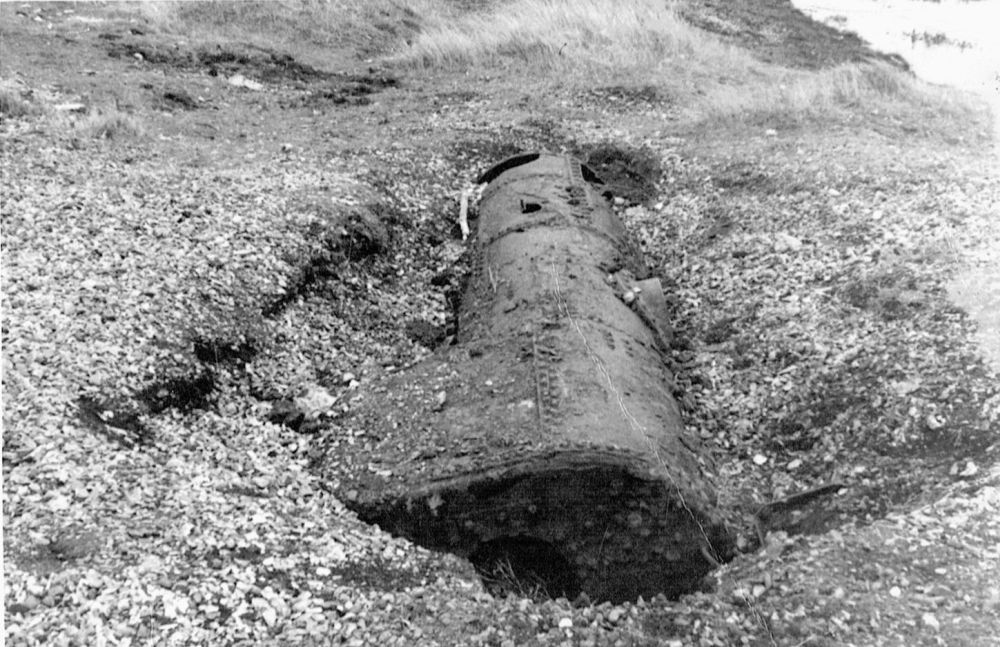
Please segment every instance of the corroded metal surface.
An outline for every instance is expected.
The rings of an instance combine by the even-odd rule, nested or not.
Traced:
[[[460,309],[457,341],[427,360],[374,386],[354,408],[347,424],[366,435],[362,446],[337,458],[340,496],[363,518],[429,547],[471,556],[487,544],[525,538],[549,545],[564,559],[580,588],[599,600],[686,591],[718,561],[732,553],[732,538],[718,515],[706,460],[682,425],[663,355],[669,337],[657,280],[648,278],[640,253],[600,193],[599,180],[576,159],[531,154],[507,160],[488,172],[477,225],[475,266]]]

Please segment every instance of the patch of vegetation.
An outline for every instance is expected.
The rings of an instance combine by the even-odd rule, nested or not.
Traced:
[[[261,313],[241,306],[236,308],[232,312],[218,311],[201,314],[186,332],[186,336],[193,349],[195,357],[205,365],[227,364],[244,366],[254,358],[271,341],[271,333],[265,320]]]
[[[689,631],[689,623],[676,612],[669,609],[654,609],[642,619],[642,625],[645,632],[650,638],[661,639],[684,637]],[[682,619],[683,625],[677,622]]]
[[[178,107],[185,110],[193,110],[199,107],[198,103],[187,91],[180,89],[173,89],[163,93],[162,97],[166,105],[170,107]]]
[[[85,560],[101,550],[104,543],[103,538],[96,532],[74,524],[58,529],[48,538],[15,556],[17,562],[40,577],[45,577]]]
[[[422,319],[412,319],[406,322],[405,328],[407,336],[415,342],[431,349],[435,348],[443,342],[446,337],[446,329],[443,327]]]
[[[649,149],[603,143],[595,145],[582,147],[578,154],[605,184],[611,194],[624,198],[628,204],[647,204],[659,196],[658,184],[662,177],[663,171],[658,157]]]
[[[0,118],[16,118],[38,113],[38,108],[28,101],[24,99],[21,93],[11,88],[0,86]]]
[[[927,32],[929,31],[917,32],[915,29],[904,33],[911,38],[911,43],[921,42],[926,46],[949,45],[957,47],[962,50],[972,47],[972,45],[966,41],[957,41],[949,37],[944,32]]]
[[[635,86],[613,85],[595,88],[591,92],[592,96],[624,104],[656,104],[666,98],[662,89],[652,84],[646,83]]]
[[[739,332],[739,328],[736,324],[740,321],[737,317],[723,317],[712,322],[703,334],[703,338],[706,344],[719,344],[724,342]]]
[[[202,367],[186,373],[170,377],[161,378],[137,392],[137,400],[143,403],[151,414],[158,414],[170,408],[183,412],[207,408],[210,404],[211,397],[215,390],[215,378],[212,372]]]
[[[296,262],[296,268],[287,283],[286,289],[262,308],[263,316],[272,317],[281,312],[294,300],[306,294],[317,284],[337,275],[337,268],[347,262],[358,262],[384,251],[390,243],[390,236],[387,221],[391,212],[376,204],[344,214],[336,214],[323,205],[312,205],[312,209],[318,210],[321,220],[313,225],[309,238],[317,241],[313,251],[305,258]]]
[[[955,102],[944,93],[887,64],[873,63],[847,63],[834,68],[808,73],[798,71],[766,70],[768,82],[745,85],[720,85],[709,89],[704,101],[705,114],[712,120],[736,119],[757,125],[793,123],[863,106],[877,106],[894,112],[927,109],[971,116],[974,112],[970,106]]]
[[[713,184],[717,187],[728,190],[753,191],[767,194],[775,189],[776,183],[766,169],[756,164],[743,160],[739,160],[727,164],[714,173],[712,178]]]
[[[326,104],[337,105],[351,105],[358,106],[370,104],[372,95],[385,89],[398,86],[398,81],[395,77],[384,74],[373,73],[358,75],[346,75],[331,81],[320,88],[312,90],[304,97],[282,102],[282,107],[299,107],[303,106],[314,107]]]
[[[495,596],[504,597],[511,594],[536,600],[543,600],[555,597],[575,598],[582,593],[571,566],[557,550],[547,543],[525,536],[503,538],[489,542],[480,547],[470,558],[488,591]]]
[[[331,74],[298,61],[291,55],[266,48],[238,43],[229,43],[191,48],[179,47],[175,44],[147,38],[128,37],[123,39],[108,40],[107,48],[110,56],[118,58],[134,58],[149,63],[187,69],[203,69],[213,76],[228,76],[238,73],[247,73],[262,81],[314,81],[330,78]]]
[[[875,312],[887,320],[892,321],[910,318],[927,305],[928,298],[921,290],[916,277],[912,272],[900,267],[880,267],[875,270],[859,277],[844,281],[842,286],[838,291],[839,296],[853,307]]]
[[[103,140],[117,140],[138,137],[144,134],[145,130],[140,120],[135,115],[115,109],[102,109],[98,108],[90,112],[83,118],[73,123],[73,130],[83,136],[89,138]]]
[[[457,66],[494,63],[504,59],[515,59],[524,63],[549,67],[617,68],[621,69],[653,64],[702,48],[712,48],[699,31],[681,22],[665,3],[643,0],[623,4],[607,0],[585,0],[573,2],[538,2],[534,0],[520,0],[494,5],[483,11],[470,12],[449,20],[431,19],[410,47],[399,54],[398,60],[407,64],[426,67]]]
[[[116,399],[97,396],[81,396],[77,402],[79,421],[92,431],[128,449],[151,444],[154,439],[153,433],[143,422],[141,410],[125,399]]]
[[[429,581],[433,581],[437,576],[434,572],[427,570],[426,564],[416,563],[410,568],[404,568],[380,557],[374,557],[363,562],[347,562],[328,565],[331,572],[331,577],[337,580],[343,580],[345,584],[382,591],[396,591],[417,586],[425,585]]]
[[[242,339],[197,337],[193,340],[195,355],[200,361],[211,364],[230,362],[247,363],[258,353],[258,342],[254,339]]]

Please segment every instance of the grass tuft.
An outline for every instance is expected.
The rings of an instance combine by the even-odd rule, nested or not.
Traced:
[[[7,118],[15,118],[37,113],[37,109],[30,103],[22,98],[21,93],[11,88],[0,86],[0,116]]]
[[[104,140],[118,140],[141,136],[145,133],[141,123],[135,116],[117,109],[104,110],[98,109],[93,111],[74,123],[73,128],[76,132],[88,138]]]
[[[480,573],[485,587],[494,597],[505,597],[510,594],[520,598],[527,598],[538,601],[543,601],[552,598],[544,582],[539,578],[530,574],[519,573],[511,562],[509,558],[500,558],[490,564],[487,571]]]

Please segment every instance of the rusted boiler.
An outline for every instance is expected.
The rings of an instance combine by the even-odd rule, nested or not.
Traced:
[[[622,600],[664,592],[671,596],[691,589],[715,564],[731,556],[733,539],[718,510],[709,467],[696,439],[685,431],[672,392],[673,379],[663,359],[670,339],[659,281],[648,277],[641,254],[601,193],[600,180],[575,158],[527,153],[505,160],[486,172],[475,237],[475,266],[460,307],[456,341],[417,365],[386,378],[367,392],[344,422],[369,439],[338,459],[337,473],[331,475],[343,500],[363,519],[427,547],[455,552],[481,563],[500,556],[540,577],[553,595],[587,592],[593,600]]]

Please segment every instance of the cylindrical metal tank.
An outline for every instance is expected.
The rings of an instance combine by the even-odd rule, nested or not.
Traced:
[[[732,555],[733,539],[717,510],[707,459],[696,440],[684,430],[663,354],[670,339],[658,280],[647,279],[642,256],[601,192],[600,179],[574,158],[532,153],[505,160],[481,176],[486,183],[478,215],[474,268],[459,310],[457,341],[424,361],[375,385],[355,406],[344,423],[365,436],[352,450],[338,456],[330,477],[344,501],[364,519],[425,546],[478,559],[503,554],[545,574],[554,595],[586,591],[592,599],[624,600],[663,592],[671,596],[691,589],[714,564]]]

